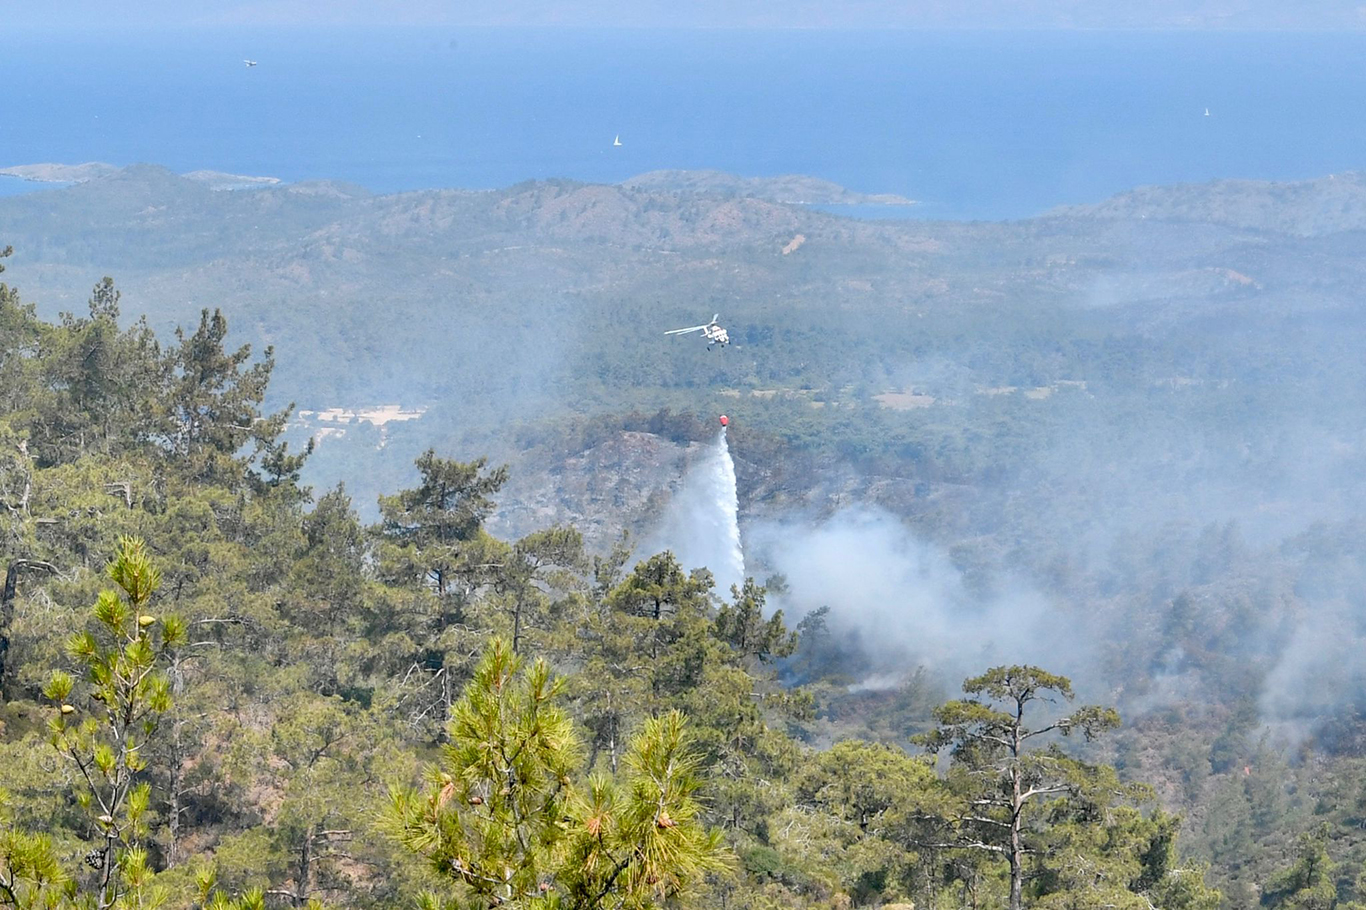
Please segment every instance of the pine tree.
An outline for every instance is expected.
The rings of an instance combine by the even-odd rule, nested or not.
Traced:
[[[401,844],[422,857],[450,888],[449,898],[429,894],[425,906],[548,908],[652,907],[691,888],[705,872],[721,865],[719,839],[699,823],[697,764],[680,714],[671,713],[649,722],[632,743],[624,786],[600,777],[579,781],[580,742],[569,718],[557,704],[563,686],[540,659],[525,671],[508,643],[494,639],[453,713],[443,764],[432,770],[427,791],[394,791],[389,818]]]
[[[67,902],[73,895],[73,882],[61,866],[49,835],[24,833],[13,827],[9,804],[11,799],[6,791],[0,789],[0,908],[13,908],[17,910],[53,910]]]
[[[747,578],[741,588],[732,587],[732,602],[721,606],[714,621],[716,635],[736,650],[739,655],[765,662],[789,656],[796,650],[798,635],[789,632],[784,624],[783,611],[779,610],[766,620],[763,615],[768,589],[756,583],[753,578]]]
[[[698,685],[709,655],[719,643],[711,634],[710,599],[712,576],[704,569],[686,573],[671,552],[666,551],[640,562],[596,602],[570,646],[568,655],[583,666],[574,679],[572,695],[590,731],[593,759],[605,752],[610,770],[615,773],[625,745],[625,734],[638,720],[678,706],[677,698]]]
[[[537,629],[544,629],[551,613],[562,611],[566,602],[583,587],[581,579],[588,566],[581,535],[576,529],[556,526],[529,534],[504,549],[493,572],[492,605],[511,619],[512,631],[511,643],[515,653],[524,653],[526,636]]]
[[[93,288],[85,317],[63,314],[60,330],[52,332],[40,364],[47,396],[42,409],[43,417],[34,422],[34,452],[44,464],[67,462],[87,453],[109,454],[136,444],[147,435],[150,415],[165,365],[156,338],[144,318],[125,331],[118,325],[120,294],[108,276]]]
[[[124,538],[107,572],[119,590],[102,591],[93,609],[94,629],[74,634],[67,649],[84,673],[80,699],[72,675],[55,670],[44,692],[58,706],[49,724],[50,743],[76,770],[76,801],[89,815],[94,846],[86,860],[95,871],[91,905],[100,910],[154,900],[146,847],[151,796],[150,784],[138,778],[148,765],[143,749],[171,704],[170,683],[163,670],[169,655],[183,640],[185,626],[175,617],[160,619],[147,611],[161,578],[140,539]]]
[[[1040,851],[1039,804],[1072,797],[1082,799],[1092,790],[1119,786],[1111,777],[1062,753],[1057,747],[1034,748],[1039,737],[1080,733],[1089,740],[1120,723],[1114,709],[1090,706],[1035,726],[1033,716],[1038,704],[1058,698],[1069,702],[1075,697],[1069,679],[1032,666],[998,667],[964,682],[962,690],[973,698],[949,702],[935,711],[938,728],[915,739],[932,752],[950,749],[954,763],[952,781],[962,794],[963,808],[953,820],[953,835],[936,847],[983,851],[1003,858],[1009,865],[1009,910],[1021,910],[1027,859]]]
[[[464,463],[438,457],[433,450],[428,450],[415,461],[422,478],[419,486],[378,500],[382,519],[379,535],[387,546],[383,552],[386,574],[396,581],[427,583],[442,599],[457,593],[452,587],[468,564],[462,559],[466,549],[479,539],[485,521],[494,508],[492,497],[506,482],[507,474],[505,467],[487,471],[485,459]]]
[[[1326,824],[1300,835],[1295,844],[1295,860],[1290,866],[1277,873],[1263,889],[1262,904],[1271,910],[1334,910],[1338,905],[1336,879],[1337,865],[1330,857],[1327,850],[1329,830]]]
[[[278,441],[292,407],[271,415],[263,415],[260,410],[274,365],[273,350],[268,348],[263,359],[251,365],[249,344],[230,352],[224,348],[229,326],[220,311],[205,310],[201,312],[200,326],[190,335],[177,328],[175,345],[167,356],[165,386],[158,405],[161,440],[168,452],[188,468],[188,475],[200,481],[215,481],[233,485],[246,477],[238,454],[248,445],[254,446],[253,457],[265,452],[268,470],[278,481],[296,475],[301,463],[296,463]]]

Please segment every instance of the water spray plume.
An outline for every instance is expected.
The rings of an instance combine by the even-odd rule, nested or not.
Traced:
[[[723,591],[728,590],[730,584],[742,585],[745,577],[744,556],[738,521],[738,493],[734,463],[728,448],[727,430],[728,420],[722,415],[723,422],[717,445],[717,474],[716,487],[718,511],[724,527],[724,544],[726,551],[725,569],[730,578],[723,578],[720,570],[715,570],[718,586]]]
[[[690,468],[682,485],[669,504],[658,532],[651,542],[651,550],[671,549],[685,568],[707,567],[713,573],[718,593],[725,597],[732,585],[741,585],[745,577],[745,565],[738,521],[738,498],[734,463],[729,451],[725,424],[715,440]]]

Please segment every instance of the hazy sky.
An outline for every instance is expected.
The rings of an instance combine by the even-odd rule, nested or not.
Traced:
[[[0,0],[0,31],[8,26],[111,27],[399,25],[542,25],[661,27],[1058,27],[1217,28],[1366,28],[1366,3],[1361,0],[1295,0],[1117,0],[572,0],[328,0],[193,0],[65,0],[59,3]]]

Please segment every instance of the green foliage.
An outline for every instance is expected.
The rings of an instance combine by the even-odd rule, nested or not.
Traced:
[[[98,908],[155,906],[160,901],[143,844],[150,830],[151,786],[139,776],[147,769],[146,745],[171,705],[170,683],[163,670],[175,648],[184,643],[185,626],[176,616],[159,617],[147,611],[162,578],[141,540],[125,537],[107,571],[118,590],[103,590],[92,611],[93,629],[73,635],[66,648],[83,672],[85,691],[78,697],[72,675],[55,670],[43,692],[57,706],[49,723],[50,743],[77,771],[75,800],[90,815],[93,844],[89,863],[96,871],[92,900]]]
[[[582,575],[588,564],[581,534],[573,528],[553,527],[527,535],[491,557],[497,560],[489,605],[511,617],[511,641],[514,652],[523,652],[523,638],[534,630],[545,632],[550,621],[573,607],[583,590]]]
[[[273,351],[268,348],[262,361],[250,365],[251,348],[247,344],[232,352],[226,351],[227,321],[221,312],[204,309],[197,329],[189,335],[177,328],[175,347],[170,351],[165,366],[167,372],[166,389],[157,410],[161,440],[171,454],[183,460],[192,478],[218,482],[240,474],[239,451],[252,444],[257,455],[264,450],[275,481],[297,475],[301,462],[290,461],[282,448],[273,448],[288,416],[288,410],[266,417],[259,411],[274,366]]]
[[[20,910],[53,910],[62,906],[74,896],[74,883],[61,865],[50,836],[42,834],[29,834],[14,828],[10,808],[11,796],[0,789],[0,906]]]
[[[337,694],[345,689],[357,694],[367,689],[354,652],[366,631],[364,623],[368,581],[365,562],[369,554],[365,533],[342,486],[322,495],[311,513],[301,518],[302,539],[284,583],[285,593],[281,606],[285,618],[294,626],[310,633],[297,643],[293,659],[311,672],[313,688],[324,694]]]
[[[998,667],[963,682],[964,693],[980,697],[948,702],[935,712],[938,728],[916,739],[932,752],[948,749],[953,761],[949,783],[962,801],[944,841],[946,847],[978,851],[1004,860],[1009,865],[1011,910],[1020,910],[1028,862],[1047,863],[1050,853],[1047,842],[1054,828],[1069,819],[1095,818],[1095,807],[1106,808],[1116,798],[1136,796],[1132,789],[1121,786],[1112,769],[1087,765],[1066,755],[1055,745],[1037,749],[1033,740],[1053,734],[1080,732],[1089,740],[1120,723],[1114,709],[1091,706],[1036,724],[1032,717],[1040,703],[1074,699],[1069,679],[1032,666]]]
[[[494,639],[454,712],[443,764],[431,774],[427,794],[402,789],[394,792],[391,816],[402,844],[425,858],[442,880],[453,885],[459,906],[648,907],[687,890],[701,874],[719,864],[719,843],[698,822],[696,760],[690,754],[681,716],[675,713],[651,721],[636,739],[628,756],[625,792],[601,777],[578,783],[579,749],[571,721],[555,703],[561,689],[542,660],[520,675],[520,662],[506,642]]]
[[[368,785],[386,759],[398,758],[387,753],[384,740],[392,735],[379,718],[340,698],[300,690],[282,698],[272,708],[267,724],[239,732],[229,759],[229,774],[251,780],[278,780],[271,822],[254,833],[259,836],[238,839],[229,851],[220,850],[217,861],[224,878],[239,890],[268,886],[295,907],[350,889],[347,865],[382,854],[373,820],[380,810],[378,794]]]
[[[32,427],[35,451],[44,463],[63,463],[90,452],[107,454],[128,449],[147,433],[151,408],[161,391],[163,360],[156,340],[145,320],[124,331],[118,325],[120,294],[108,276],[93,288],[85,318],[63,314],[62,331],[49,333],[43,365],[43,397]]]
[[[478,539],[483,523],[493,509],[492,495],[506,482],[506,469],[499,468],[484,474],[485,460],[463,463],[440,458],[430,449],[416,461],[422,480],[418,487],[380,499],[382,540],[389,546],[385,549],[386,573],[392,578],[416,583],[424,581],[432,585],[441,598],[451,594],[455,577],[462,568],[471,568],[462,559],[466,545]]]
[[[845,692],[860,655],[811,614],[794,636],[771,606],[782,580],[717,593],[706,569],[686,572],[668,552],[632,560],[629,540],[593,556],[576,528],[561,525],[501,541],[486,527],[507,472],[425,453],[416,486],[382,499],[379,525],[363,527],[345,487],[312,498],[281,435],[284,413],[263,413],[272,362],[230,345],[223,316],[207,314],[163,353],[143,327],[118,328],[119,292],[102,281],[85,316],[45,324],[7,287],[0,288],[0,549],[8,572],[0,626],[6,701],[0,703],[0,782],[11,793],[0,833],[0,902],[26,907],[267,909],[333,904],[352,907],[444,906],[842,908],[853,905],[994,906],[1006,903],[1006,876],[991,850],[1006,810],[972,799],[999,799],[1013,769],[1038,792],[1021,812],[1030,902],[1209,908],[1202,874],[1175,853],[1176,824],[1105,764],[1088,764],[1060,748],[1064,734],[1098,735],[1117,720],[1108,708],[1083,709],[1034,723],[1044,695],[1069,699],[1070,682],[1036,668],[997,669],[969,683],[971,698],[942,707],[933,744],[954,756],[945,768],[899,750],[907,730],[921,728],[939,689],[925,670],[893,694]],[[1260,756],[1235,796],[1249,828],[1270,826],[1306,805],[1271,785],[1293,772]],[[884,698],[902,706],[861,720],[891,746],[845,741],[823,750],[802,744],[833,739],[830,714]],[[623,418],[622,427],[691,441],[711,432],[689,416],[663,413]],[[1240,556],[1222,532],[1200,548],[1206,575]],[[1016,757],[988,739],[1019,727],[1038,737]],[[734,429],[733,441],[783,464],[775,441]],[[1244,718],[1228,719],[1223,764],[1246,749]],[[1194,617],[1169,629],[1189,645],[1206,633]],[[1346,773],[1322,803],[1355,805]],[[99,569],[113,550],[112,590],[100,592]],[[817,434],[804,402],[793,432]],[[1202,762],[1213,749],[1182,744]],[[440,761],[420,787],[421,767]]]
[[[750,577],[739,589],[732,588],[733,603],[721,605],[715,620],[716,635],[740,653],[765,662],[789,656],[796,650],[798,636],[787,632],[781,610],[775,611],[768,619],[763,618],[767,591]]]
[[[573,682],[571,696],[590,733],[591,764],[603,757],[615,773],[631,727],[638,719],[677,705],[670,698],[697,683],[708,649],[710,575],[704,571],[686,575],[672,554],[665,552],[638,563],[626,577],[596,598],[575,636],[559,645],[568,651],[577,652],[583,668]],[[599,571],[600,583],[611,575]]]
[[[1329,829],[1324,824],[1302,835],[1296,843],[1293,863],[1273,876],[1268,882],[1262,896],[1262,905],[1273,910],[1332,910],[1339,905],[1336,877],[1337,867],[1328,854]]]
[[[938,851],[919,845],[927,840],[924,819],[948,808],[931,763],[888,746],[851,741],[840,743],[818,756],[796,775],[795,806],[823,813],[803,821],[807,838],[820,834],[823,852],[847,892],[859,903],[932,898],[937,885],[929,868]]]

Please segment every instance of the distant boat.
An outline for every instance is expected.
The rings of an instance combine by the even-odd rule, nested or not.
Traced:
[[[1211,116],[1209,108],[1205,108],[1204,112],[1204,116],[1206,117],[1210,117]]]
[[[614,144],[613,142],[614,147],[618,147],[622,146],[622,142],[621,142],[619,134],[615,137]]]

